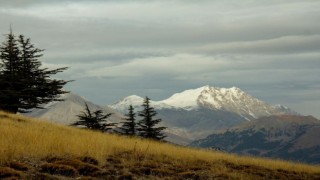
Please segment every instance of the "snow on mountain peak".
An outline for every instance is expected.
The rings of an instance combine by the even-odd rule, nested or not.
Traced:
[[[206,104],[210,104],[211,108],[219,109],[223,108],[220,102],[226,101],[228,102],[233,98],[239,98],[245,92],[236,87],[226,88],[211,87],[207,85],[199,88],[186,90],[182,92],[173,94],[172,96],[167,99],[160,101],[152,101],[150,102],[154,107],[159,109],[162,108],[181,108],[187,110],[191,110],[199,108],[200,105]],[[135,95],[131,95],[112,105],[109,107],[122,111],[130,105],[135,106],[140,106],[143,102],[143,98]]]
[[[130,95],[132,96],[128,96],[117,102],[109,106],[110,107],[114,109],[115,109],[121,113],[126,114],[130,105],[131,105],[137,110],[141,110],[142,105],[144,101],[144,98],[141,97],[136,95]],[[162,101],[154,101],[150,100],[150,105],[158,109],[167,108],[175,108],[171,106],[161,102]]]
[[[161,102],[175,107],[178,108],[192,109],[198,106],[197,101],[197,100],[201,94],[204,90],[207,90],[211,87],[207,86],[205,86],[195,89],[186,90],[180,93],[177,93],[173,95],[167,99]]]
[[[275,108],[283,109],[287,110],[290,109],[286,106],[279,104],[274,105]]]
[[[228,88],[211,87],[207,90],[203,91],[201,95],[198,100],[198,104],[208,107],[216,109],[226,109],[226,106],[233,104],[237,105],[242,99],[245,96],[247,96],[242,90],[236,87]]]
[[[180,93],[177,93],[167,99],[162,101],[164,103],[172,106],[176,108],[181,108],[187,110],[193,110],[201,108],[211,109],[216,110],[221,110],[231,112],[238,114],[248,120],[256,118],[262,116],[267,116],[273,114],[277,114],[281,111],[266,103],[247,94],[243,91],[237,87],[225,88],[205,86],[195,89],[187,90]]]
[[[239,98],[244,92],[240,89],[236,87],[228,88],[211,87],[207,85],[199,88],[195,89],[186,90],[180,93],[177,93],[173,95],[167,99],[162,101],[163,103],[179,108],[181,108],[189,110],[196,109],[199,107],[199,103],[202,104],[210,104],[210,106],[216,109],[220,109],[222,108],[221,101],[232,101],[232,98]]]
[[[115,109],[119,109],[119,108],[124,110],[128,108],[130,105],[135,106],[141,105],[143,102],[144,98],[141,97],[136,95],[130,95],[132,96],[128,96],[119,101],[114,104],[109,107],[111,107]]]
[[[282,112],[282,114],[298,115],[301,115],[288,107],[280,104],[278,104],[273,106],[276,110],[277,110],[281,112]]]
[[[136,95],[133,95],[129,96],[123,99],[122,101],[131,103],[135,104],[133,103],[139,102],[140,104],[141,100],[142,102],[144,98],[141,97]]]

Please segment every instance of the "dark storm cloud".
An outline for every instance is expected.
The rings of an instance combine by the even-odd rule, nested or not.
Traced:
[[[0,35],[7,33],[11,24],[16,34],[23,34],[30,38],[38,47],[46,49],[43,59],[45,65],[50,67],[65,66],[71,66],[69,70],[58,77],[77,80],[66,87],[101,104],[111,103],[124,96],[132,94],[149,95],[155,99],[165,98],[175,92],[190,88],[194,88],[208,84],[215,86],[237,86],[270,103],[280,103],[294,107],[298,111],[308,114],[320,115],[315,109],[315,105],[320,106],[320,96],[318,89],[320,70],[320,25],[318,21],[320,17],[320,2],[312,0],[265,0],[257,1],[243,0],[215,1],[203,0],[199,1],[185,0],[152,1],[142,0],[111,0],[107,1],[99,0],[90,1],[86,0],[13,0],[9,1],[0,1]]]

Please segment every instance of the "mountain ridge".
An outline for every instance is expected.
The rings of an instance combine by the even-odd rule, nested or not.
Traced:
[[[257,119],[255,118],[276,114],[298,114],[289,108],[285,106],[281,105],[272,106],[246,93],[239,88],[235,87],[228,88],[212,87],[207,85],[199,88],[186,90],[179,93],[176,93],[166,99],[158,101],[151,101],[151,105],[152,105],[157,109],[170,109],[185,110],[189,111],[204,108],[210,109],[227,111],[234,112],[238,114],[248,120]],[[136,95],[132,95],[126,97],[119,101],[109,106],[110,107],[124,113],[125,110],[131,105],[138,107],[142,104],[143,98]]]
[[[251,155],[284,159],[319,164],[320,162],[320,142],[318,138],[320,135],[320,121],[312,116],[281,115],[272,115],[274,116],[263,117],[253,121],[245,122],[241,124],[223,131],[216,132],[210,135],[205,138],[194,141],[189,145],[193,146],[205,148],[213,147],[222,149],[228,152],[246,155]]]

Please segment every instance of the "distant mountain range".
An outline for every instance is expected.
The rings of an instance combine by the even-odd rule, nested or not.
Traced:
[[[157,110],[159,117],[163,119],[163,125],[169,127],[168,131],[171,133],[181,137],[185,137],[191,141],[211,134],[217,130],[219,130],[232,127],[246,121],[248,121],[265,116],[287,114],[298,114],[287,107],[280,105],[272,106],[246,93],[240,89],[235,87],[229,88],[221,88],[206,86],[198,88],[184,91],[173,95],[167,99],[159,101],[151,101],[151,105]],[[140,110],[144,98],[135,95],[131,95],[109,106],[121,113],[126,114],[129,106],[132,105],[136,110]]]
[[[163,120],[161,125],[167,127],[166,132],[168,136],[167,140],[179,144],[185,145],[197,139],[206,137],[208,135],[213,133],[218,130],[229,128],[247,121],[257,118],[265,116],[285,114],[298,114],[284,106],[279,105],[275,106],[270,105],[247,94],[240,89],[235,87],[229,88],[220,88],[205,86],[195,89],[187,90],[173,95],[167,99],[160,101],[151,101],[151,105],[157,110],[159,118]],[[97,105],[74,93],[70,93],[62,96],[63,101],[53,102],[46,105],[44,109],[37,109],[28,114],[29,116],[36,117],[68,125],[76,121],[78,116],[84,109],[84,104],[87,103],[92,111],[100,109],[105,113],[110,113],[114,114],[110,118],[110,122],[122,122],[123,114],[127,114],[127,109],[132,104],[137,112],[141,109],[144,98],[135,95],[129,96],[109,106],[102,107]]]
[[[278,115],[279,116],[272,116],[264,117],[248,122],[243,123],[239,125],[226,130],[214,133],[203,139],[197,140],[189,144],[192,146],[207,148],[221,149],[225,151],[239,154],[252,155],[284,159],[310,163],[320,164],[320,143],[319,139],[320,135],[320,121],[311,116]]]

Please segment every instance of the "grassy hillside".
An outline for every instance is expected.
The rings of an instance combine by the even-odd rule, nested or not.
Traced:
[[[69,127],[61,126],[38,120],[30,119],[17,115],[12,115],[0,112],[0,179],[7,177],[25,178],[28,179],[61,179],[84,178],[93,177],[97,179],[128,179],[132,178],[157,179],[213,179],[213,178],[224,179],[320,179],[320,167],[274,160],[239,156],[217,152],[187,148],[135,138],[127,138],[114,135],[105,134]]]

